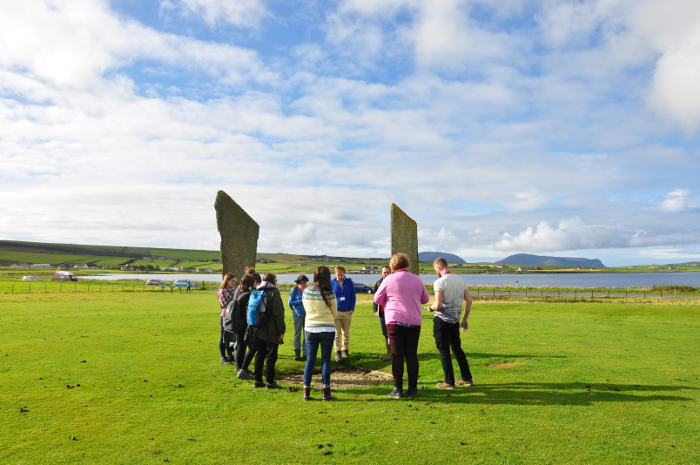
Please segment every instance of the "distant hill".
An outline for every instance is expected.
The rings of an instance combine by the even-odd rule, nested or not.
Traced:
[[[529,254],[515,254],[494,263],[499,264],[517,265],[528,266],[563,266],[596,267],[605,267],[600,260],[596,259],[574,258],[555,257],[541,256]]]
[[[442,257],[446,259],[448,263],[466,263],[466,261],[460,257],[456,255],[448,253],[440,252],[419,252],[419,261],[429,261],[431,262],[440,257]]]

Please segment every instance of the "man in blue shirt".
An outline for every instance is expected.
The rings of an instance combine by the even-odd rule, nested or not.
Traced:
[[[332,279],[331,284],[337,300],[337,316],[335,322],[336,327],[335,344],[336,353],[335,358],[336,362],[341,362],[345,358],[349,358],[349,343],[351,319],[355,308],[356,298],[353,280],[345,277],[346,271],[342,265],[335,266],[335,278]]]

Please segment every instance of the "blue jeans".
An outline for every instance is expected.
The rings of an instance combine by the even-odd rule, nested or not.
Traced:
[[[321,347],[321,355],[322,369],[321,374],[323,387],[330,387],[331,365],[331,357],[335,336],[335,331],[330,332],[314,333],[305,332],[305,338],[307,359],[304,370],[304,387],[310,387],[318,351],[319,343]]]

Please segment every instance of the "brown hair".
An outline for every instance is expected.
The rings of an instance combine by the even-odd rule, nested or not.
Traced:
[[[245,275],[254,275],[256,272],[254,267],[250,266],[246,266],[244,272]]]
[[[263,277],[263,281],[273,284],[275,284],[277,279],[275,274],[268,272],[269,273],[265,273]]]
[[[410,265],[410,261],[408,256],[404,253],[396,253],[391,257],[390,262],[390,266],[393,271],[395,271],[403,269],[407,269]]]
[[[261,283],[263,280],[259,273],[255,273],[251,275],[254,279],[255,282]]]
[[[337,265],[334,267],[335,271],[342,271],[344,274],[347,273],[347,272],[344,266],[342,265]]]
[[[255,281],[254,277],[250,275],[246,275],[241,279],[240,288],[241,286],[241,291],[248,291],[253,285]]]
[[[330,295],[333,291],[331,284],[331,278],[330,271],[328,267],[323,265],[318,267],[314,272],[314,284],[319,290],[324,301],[330,310],[332,306],[330,298]]]
[[[235,276],[234,274],[229,272],[225,274],[222,281],[220,287],[219,285],[219,289],[223,289],[227,287],[228,281],[232,280],[233,279],[235,284]]]
[[[443,269],[447,270],[449,267],[448,263],[445,258],[441,257],[440,257],[436,259],[435,260],[433,263],[434,266],[437,266]]]

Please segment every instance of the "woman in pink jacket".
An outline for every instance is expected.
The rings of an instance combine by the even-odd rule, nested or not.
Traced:
[[[392,372],[394,380],[394,388],[387,396],[394,398],[404,397],[403,389],[404,357],[408,374],[408,389],[405,395],[414,399],[417,395],[417,383],[419,368],[417,352],[422,320],[422,314],[421,305],[429,302],[429,296],[425,287],[420,278],[406,269],[411,265],[408,256],[403,253],[397,253],[390,259],[390,266],[393,273],[385,278],[374,296],[374,303],[384,305],[385,319],[387,327],[387,332],[392,355]]]

